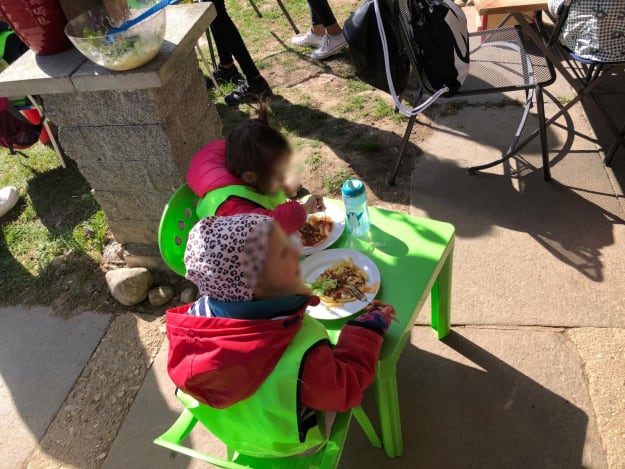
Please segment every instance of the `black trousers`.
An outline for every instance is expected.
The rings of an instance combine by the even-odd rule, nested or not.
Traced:
[[[309,7],[311,12],[312,22],[314,26],[318,25],[322,25],[326,27],[335,24],[337,21],[327,0],[308,0]]]
[[[248,81],[256,77],[260,74],[249,53],[237,28],[227,13],[225,5],[225,0],[212,0],[218,14],[210,27],[214,38],[221,64],[226,65],[233,63],[233,57],[237,61],[241,69]]]

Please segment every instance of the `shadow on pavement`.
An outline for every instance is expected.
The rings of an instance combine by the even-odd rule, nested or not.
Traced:
[[[409,345],[400,358],[397,372],[399,388],[404,447],[404,453],[400,458],[388,459],[382,451],[371,447],[356,423],[352,425],[340,467],[371,467],[423,469],[526,469],[530,468],[581,469],[589,419],[584,411],[517,370],[453,330],[443,343],[471,362],[470,366]],[[368,415],[376,415],[370,391],[365,403]],[[596,467],[603,467],[599,460]]]
[[[432,218],[450,221],[456,228],[458,236],[469,238],[481,236],[491,231],[493,225],[528,234],[553,256],[574,268],[593,281],[599,282],[603,281],[603,264],[601,260],[601,249],[614,244],[613,225],[625,223],[622,219],[554,181],[545,184],[540,171],[534,171],[519,181],[520,189],[516,190],[507,176],[480,174],[473,177],[467,176],[466,170],[451,160],[435,160],[424,156],[428,164],[435,165],[436,177],[432,177],[432,171],[420,172],[418,166],[414,176],[413,204],[427,212]]]

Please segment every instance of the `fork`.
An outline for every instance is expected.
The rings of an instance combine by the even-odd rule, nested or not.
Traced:
[[[360,301],[366,302],[368,306],[372,304],[363,292],[355,286],[349,283],[346,287],[349,292],[357,299]]]

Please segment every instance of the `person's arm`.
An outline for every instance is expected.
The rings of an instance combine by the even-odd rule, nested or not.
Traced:
[[[250,201],[236,197],[231,197],[218,208],[216,215],[221,216],[234,215],[252,213],[265,215],[274,218],[281,226],[284,231],[289,235],[297,231],[306,222],[306,213],[302,204],[296,201],[289,201],[279,205],[275,210],[268,210]]]
[[[311,350],[305,360],[301,388],[301,400],[303,405],[316,410],[342,412],[359,405],[365,390],[374,380],[376,367],[385,334],[395,313],[393,307],[375,300],[373,305],[367,308],[368,312],[347,323],[342,330],[337,345],[333,348],[328,344],[322,344]]]

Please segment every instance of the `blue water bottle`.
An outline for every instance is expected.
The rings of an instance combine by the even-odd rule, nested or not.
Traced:
[[[365,187],[362,181],[355,179],[350,179],[345,181],[342,187],[342,196],[346,213],[346,223],[349,230],[352,234],[358,237],[362,236],[368,232],[370,228],[370,224]]]

